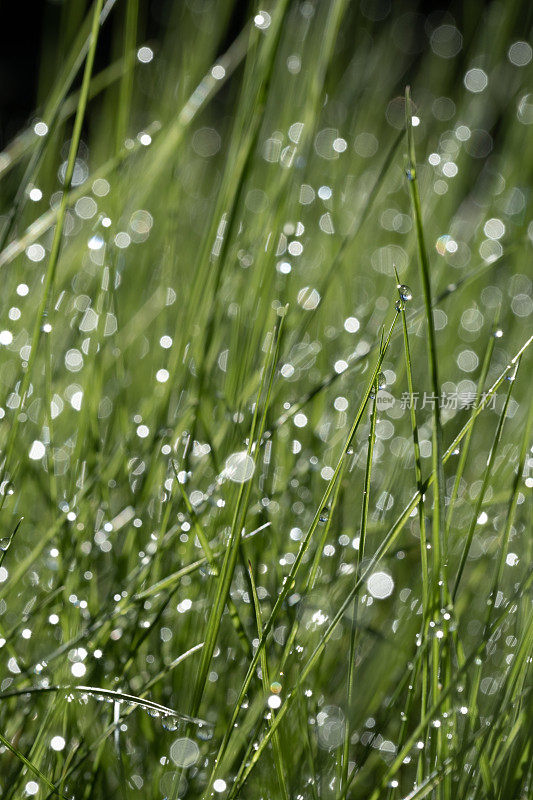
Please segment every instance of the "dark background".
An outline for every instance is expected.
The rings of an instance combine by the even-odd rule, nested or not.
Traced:
[[[23,0],[15,1],[2,8],[3,15],[0,30],[0,149],[28,124],[37,107],[42,45],[43,40],[47,41],[47,53],[54,54],[50,45],[60,22],[62,0],[37,0],[28,3]],[[145,38],[157,38],[166,16],[168,5],[178,3],[187,4],[187,0],[147,0],[142,13]],[[95,65],[96,71],[107,63],[113,26],[117,22],[110,18],[122,13],[125,0],[118,0],[101,32]],[[257,3],[238,0],[235,5],[235,10],[222,44],[221,51],[225,49],[257,7]],[[451,12],[461,28],[461,2],[426,2],[413,3],[413,7],[424,14]],[[386,0],[355,0],[356,4],[371,4],[385,7],[385,17],[397,0]],[[63,0],[70,2],[78,2],[86,14],[90,9],[92,3],[83,0]],[[479,12],[489,3],[479,0]],[[400,4],[406,9],[411,4]]]

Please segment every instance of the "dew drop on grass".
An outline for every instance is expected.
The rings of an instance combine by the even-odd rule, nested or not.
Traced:
[[[319,516],[319,520],[321,523],[325,523],[328,521],[329,517],[329,509],[326,505],[321,511]]]
[[[386,377],[384,373],[380,372],[377,377],[376,382],[377,380],[377,387],[378,391],[382,390],[386,387],[387,383]],[[370,393],[370,396],[373,400],[376,396],[374,387],[373,387]]]
[[[399,295],[401,299],[405,301],[410,301],[412,298],[412,292],[409,286],[404,284],[398,286]]]
[[[162,727],[166,730],[171,731],[175,731],[179,728],[179,723],[177,718],[169,715],[170,716],[164,716],[162,720]]]
[[[205,723],[199,722],[197,728],[197,732],[198,738],[204,741],[208,741],[213,738],[214,732],[214,726],[209,723]]]

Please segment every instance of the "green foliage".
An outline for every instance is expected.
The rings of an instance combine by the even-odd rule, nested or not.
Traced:
[[[2,314],[0,337],[0,666],[0,793],[3,798],[262,798],[299,800],[409,798],[525,800],[531,790],[531,463],[532,177],[530,3],[462,4],[461,19],[374,0],[276,1],[266,11],[225,0],[74,2],[49,5],[36,115],[0,155]]]

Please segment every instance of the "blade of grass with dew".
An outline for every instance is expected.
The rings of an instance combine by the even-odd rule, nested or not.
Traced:
[[[380,388],[378,375],[374,384],[372,403],[370,413],[369,431],[367,445],[367,454],[363,488],[363,493],[359,540],[359,546],[357,550],[355,569],[356,579],[359,573],[361,563],[365,553],[370,496],[370,486],[376,434],[377,402],[377,396]],[[351,624],[347,679],[347,697],[346,704],[347,712],[345,724],[339,784],[341,793],[347,784],[349,757],[349,751],[351,734],[349,722],[354,701],[355,685],[355,675],[358,623],[357,618],[358,604],[358,598],[354,598],[353,606],[351,612]]]
[[[272,740],[273,755],[280,793],[284,800],[288,800],[289,796],[289,792],[285,776],[285,770],[279,736],[277,731]],[[263,625],[257,590],[251,563],[249,561],[248,566],[252,592],[253,605],[256,618],[258,637],[260,639],[262,635]],[[267,698],[271,691],[271,687],[267,657],[265,650],[263,649],[261,655],[261,673],[264,696]],[[273,708],[269,714],[269,725],[271,724],[274,716]]]
[[[174,471],[176,482],[180,489],[184,502],[193,525],[194,530],[200,541],[210,567],[213,571],[216,577],[218,574],[218,567],[216,563],[216,559],[210,546],[206,535],[191,504],[185,489],[179,478],[174,462],[172,460],[172,466]],[[227,601],[231,620],[245,652],[249,658],[252,652],[250,642],[240,618],[238,610],[232,598],[229,595]]]
[[[21,401],[9,432],[5,450],[5,460],[2,473],[6,475],[11,468],[11,461],[19,424],[20,417],[30,382],[41,335],[43,317],[48,306],[59,256],[67,208],[68,196],[71,186],[87,102],[98,37],[103,0],[96,0],[94,8],[90,39],[82,82],[82,86],[70,144],[68,160],[64,180],[64,187],[61,197],[61,201],[41,297],[31,339],[31,347],[26,369],[22,378],[20,391]],[[5,495],[3,495],[0,504],[1,509]]]
[[[262,740],[244,771],[240,782],[233,785],[228,796],[228,800],[232,800],[245,782],[267,746],[271,738],[295,699],[298,695],[299,688],[312,670],[339,622],[352,601],[362,582],[362,578],[357,581],[356,585],[349,593],[322,636],[320,641],[307,661],[300,671],[296,683],[286,697],[271,727],[265,734]],[[425,729],[441,707],[443,703],[456,687],[461,677],[486,645],[482,642],[468,657],[452,678],[451,682],[443,689],[437,700],[431,706],[415,728],[411,733],[403,747],[394,758],[380,784],[371,795],[370,800],[377,800],[389,780],[401,766],[404,759],[421,733]],[[533,583],[533,571],[525,584]],[[493,629],[500,623],[499,619],[493,623]]]
[[[432,454],[432,467],[435,478],[435,486],[433,495],[432,534],[433,574],[432,579],[434,613],[438,606],[444,605],[447,582],[447,544],[444,539],[445,529],[445,510],[442,431],[440,411],[440,385],[438,371],[438,359],[434,320],[432,308],[432,295],[429,260],[425,240],[420,193],[418,183],[412,120],[410,89],[407,85],[405,92],[405,105],[407,140],[407,175],[416,234],[417,248],[420,276],[423,289],[426,325],[428,340],[428,363],[433,394]],[[433,701],[439,696],[440,650],[438,640],[433,639],[430,676]],[[438,762],[443,759],[441,751],[443,746],[442,732],[438,729],[436,739],[434,756]]]
[[[49,789],[50,789],[53,795],[66,799],[65,795],[60,794],[59,790],[55,787],[41,771],[22,753],[0,732],[0,741],[7,750],[8,750],[28,769]]]
[[[381,352],[360,403],[359,408],[343,447],[333,474],[322,497],[305,537],[300,546],[298,553],[289,573],[285,578],[283,587],[277,598],[269,618],[264,626],[262,635],[239,692],[232,714],[231,721],[227,728],[221,743],[215,762],[215,767],[203,796],[207,798],[216,777],[216,765],[220,764],[231,736],[244,698],[256,669],[262,650],[279,611],[289,592],[292,588],[302,560],[309,547],[312,536],[319,522],[322,511],[327,506],[347,454],[360,423],[373,386],[388,348],[397,319],[396,313]]]
[[[509,384],[492,443],[486,468],[483,476],[482,483],[466,538],[459,564],[452,594],[452,602],[456,602],[457,594],[463,573],[470,550],[474,533],[478,520],[483,500],[491,475],[501,438],[514,383],[520,362],[518,361],[513,372],[509,377]]]
[[[366,568],[349,593],[324,635],[321,644],[312,657],[308,665],[314,661],[329,638],[333,630],[356,595],[366,578],[398,536],[405,523],[421,498],[421,494],[417,492],[377,549]],[[469,420],[462,428],[444,454],[443,459],[444,463],[448,460],[457,446],[466,435],[477,417],[486,406],[496,390],[506,378],[508,372],[513,369],[517,361],[533,340],[533,335],[522,346],[487,392],[479,405],[472,410]],[[439,708],[449,693],[449,687],[442,692],[437,701],[433,700],[432,708]],[[236,709],[238,709],[251,679],[250,673],[245,680]],[[426,727],[431,715],[426,714],[417,727],[417,733]],[[433,472],[424,483],[424,494],[431,485],[435,477]],[[276,720],[278,725],[285,711],[289,698],[288,696]],[[223,755],[227,742],[223,740],[217,759],[218,764]],[[460,669],[461,674],[466,671],[471,659],[464,661]],[[260,648],[264,646],[265,632],[256,651],[256,658]],[[234,723],[237,715],[234,710],[231,728]],[[377,368],[371,378],[376,379],[378,370]],[[254,670],[258,660],[254,659],[252,663]],[[371,383],[367,390],[367,398],[370,393]],[[250,768],[244,773],[245,777],[250,772]],[[208,790],[214,781],[212,776]],[[274,615],[276,605],[271,615],[270,620]],[[268,622],[264,627],[267,633]],[[258,759],[254,756],[253,764]]]
[[[414,397],[414,389],[411,352],[405,311],[407,302],[410,298],[406,294],[407,290],[400,282],[398,273],[395,267],[395,272],[399,297],[398,302],[402,319],[405,364],[409,397],[410,419],[413,445],[416,483],[420,496],[420,501],[418,505],[418,516],[420,532],[420,557],[422,581],[422,601],[423,611],[421,627],[422,642],[428,637],[430,614],[430,577],[427,553],[427,542],[422,471],[418,427],[416,415],[416,405]],[[428,663],[427,658],[423,657],[421,665],[422,681],[420,705],[420,712],[422,717],[427,707],[428,697]],[[420,751],[418,759],[417,778],[419,783],[422,779],[424,767],[424,754]],[[405,702],[410,703],[412,698],[412,691]],[[406,731],[406,726],[402,724],[402,733]],[[406,723],[407,715],[404,710]]]
[[[330,530],[338,503],[346,465],[346,458],[339,473],[335,487],[333,491],[330,506],[322,509],[322,517],[327,516],[322,535],[319,540],[311,566],[303,588],[302,594],[305,595],[314,588],[320,566],[323,553],[323,549],[329,536]],[[298,630],[299,625],[298,618],[295,617],[289,634],[288,634],[279,666],[279,673],[283,670],[286,662],[293,647]]]
[[[200,705],[209,666],[214,649],[224,609],[227,599],[237,559],[240,540],[240,532],[243,526],[250,493],[250,480],[247,486],[241,483],[233,517],[232,527],[223,562],[217,581],[217,590],[205,632],[205,643],[191,704],[191,715],[195,716]],[[246,454],[251,457],[252,449],[255,444],[253,457],[254,467],[257,462],[260,442],[263,432],[279,354],[280,333],[284,317],[279,317],[271,340],[270,349],[263,371],[256,401]],[[262,415],[259,419],[260,401],[265,381],[267,386]],[[271,373],[266,382],[267,372]]]
[[[291,408],[283,413],[276,421],[274,427],[277,428],[286,423],[288,419],[308,404],[313,399],[332,385],[340,380],[343,373],[332,371],[329,375],[318,382],[297,401],[291,404]],[[488,270],[500,266],[505,260],[503,256],[496,260],[488,263],[483,263],[466,277],[461,279],[444,290],[433,302],[434,308],[442,302],[453,296],[461,289],[466,287],[477,279]],[[353,365],[349,367],[350,371],[366,361],[371,356],[377,345],[375,343],[366,353],[354,359]],[[425,308],[423,306],[410,314],[407,319],[408,325],[412,325],[415,321],[420,320],[425,316]]]
[[[471,437],[473,432],[472,428],[461,449],[455,477],[446,517],[446,531],[448,537],[451,528],[453,513],[466,463],[469,450]],[[475,404],[479,403],[483,390],[490,365],[494,348],[496,330],[494,330],[488,341],[477,385]]]

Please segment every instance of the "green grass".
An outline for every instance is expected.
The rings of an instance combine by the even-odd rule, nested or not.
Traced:
[[[314,800],[414,799],[523,800],[531,794],[532,522],[532,274],[531,31],[533,13],[526,2],[453,5],[445,17],[413,15],[414,4],[278,1],[265,11],[224,0],[165,4],[100,0],[49,5],[35,115],[0,155],[0,266],[3,282],[0,346],[0,666],[0,794],[3,798],[200,798]]]

